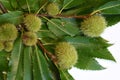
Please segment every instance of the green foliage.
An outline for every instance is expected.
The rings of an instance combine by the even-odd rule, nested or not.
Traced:
[[[70,74],[69,75],[68,71],[64,71],[60,70],[60,74],[61,80],[74,80]]]
[[[9,70],[8,69],[8,65],[7,67],[8,63],[7,57],[9,56],[7,52],[3,51],[1,51],[0,54],[0,72],[5,71]]]
[[[79,50],[78,49],[79,55],[78,62],[75,66],[75,67],[85,70],[99,70],[106,69],[100,65],[94,58],[87,56],[85,55],[87,54],[81,54],[83,53]]]
[[[38,79],[45,80],[53,80],[53,79],[50,73],[47,62],[44,57],[41,51],[37,49],[39,48],[35,47],[34,53],[32,53],[33,55],[33,65],[34,63],[33,68],[33,72],[34,80],[40,80]]]
[[[109,2],[99,7],[98,10],[100,11],[114,7],[119,6],[120,6],[120,1],[112,1],[110,2]]]
[[[18,24],[21,22],[23,16],[21,11],[13,11],[11,12],[10,12],[0,15],[0,24],[7,23],[12,23],[17,25]]]
[[[3,72],[7,72],[9,69],[8,63],[9,53],[8,53],[4,51],[0,51],[0,80],[3,80],[4,76]]]
[[[17,40],[15,37],[14,41],[7,38],[10,42],[12,41],[14,42],[13,47],[13,49],[8,48],[9,52],[9,54],[4,48],[6,44],[6,41],[2,41],[3,37],[0,37],[0,80],[74,80],[70,74],[68,73],[68,69],[62,70],[61,69],[58,64],[58,59],[55,54],[55,46],[60,42],[67,42],[73,45],[77,51],[78,57],[77,63],[73,66],[71,67],[76,67],[80,69],[89,70],[99,70],[106,69],[95,59],[97,58],[109,60],[115,62],[115,60],[111,53],[109,52],[107,48],[112,45],[105,40],[99,36],[94,38],[93,37],[89,37],[85,35],[84,34],[80,28],[83,21],[94,15],[102,15],[106,19],[108,26],[112,26],[120,21],[120,1],[118,0],[78,0],[80,1],[74,0],[0,0],[0,29],[3,24],[8,23],[15,25],[18,34],[17,36]],[[35,40],[31,41],[32,40],[29,41],[30,45],[34,41],[34,45],[30,46],[26,46],[24,41],[23,42],[23,37],[24,33],[28,33],[30,31],[34,32],[35,36]],[[53,15],[49,14],[50,13],[46,11],[46,8],[49,3],[56,3],[60,10],[56,11],[58,12]],[[25,18],[27,14],[34,14],[34,16],[38,19],[40,18],[39,24],[38,24],[34,22],[38,22],[32,19],[28,19],[31,24],[30,25],[26,25],[24,21],[24,17]],[[30,35],[29,33],[28,36],[24,36],[24,40],[28,42],[28,38]],[[9,32],[13,33],[16,31],[14,30],[8,30]],[[54,7],[49,7],[52,12],[53,8]],[[36,30],[34,25],[38,25]],[[29,31],[28,27],[30,27],[33,26]],[[12,35],[9,33],[5,34],[8,35]],[[1,32],[0,36],[4,33],[2,32]],[[89,29],[89,23],[87,28]],[[67,58],[66,61],[68,61]]]
[[[21,41],[19,37],[15,42],[15,44],[12,52],[11,53],[10,67],[10,73],[9,71],[8,76],[9,80],[17,80],[15,79],[21,80],[22,79],[22,75],[23,71],[22,72],[23,66],[22,62],[23,54],[23,50],[22,52],[23,48],[22,45],[23,47],[22,43],[22,39]]]
[[[119,22],[120,22],[120,17],[119,19],[120,15],[120,14],[116,14],[118,15],[111,15],[113,16],[109,15],[105,15],[108,25],[109,26],[111,26]]]
[[[23,60],[24,67],[24,71],[23,75],[24,73],[23,79],[26,80],[32,80],[31,74],[32,76],[31,72],[32,74],[32,72],[31,68],[32,70],[31,62],[32,64],[31,57],[32,51],[31,47],[25,47],[24,50],[24,62]]]
[[[75,0],[63,0],[65,5],[67,6],[64,8],[69,8],[67,9],[62,13],[69,15],[72,14],[88,14],[96,9],[101,6],[110,1],[114,1],[112,0],[98,0],[100,1],[96,0],[79,0],[79,2]],[[70,4],[65,4],[68,3]],[[96,5],[96,3],[97,3],[97,4]]]
[[[67,35],[74,36],[79,33],[79,30],[76,24],[71,22],[73,21],[69,19],[63,19],[65,18],[61,19],[56,19],[48,20],[48,26],[49,30],[55,34],[55,35],[59,37]]]

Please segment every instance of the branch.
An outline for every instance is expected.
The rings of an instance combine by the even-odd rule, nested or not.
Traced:
[[[0,8],[3,13],[7,13],[8,12],[6,8],[5,8],[1,2],[0,3]]]
[[[48,55],[49,59],[50,57],[51,59],[54,63],[57,63],[57,59],[56,56],[51,53],[52,52],[47,51],[40,40],[37,41],[38,46],[40,46],[40,47],[44,53]]]
[[[56,16],[60,17],[69,18],[76,18],[81,19],[79,18],[84,19],[85,19],[89,17],[91,15],[63,15],[59,14]]]
[[[57,17],[70,18],[76,18],[81,19],[79,18],[84,19],[85,19],[91,16],[89,15],[78,15],[80,16],[72,15],[65,15],[59,14],[55,16],[53,16],[46,14],[38,14],[37,16],[43,17],[41,16],[50,17]]]

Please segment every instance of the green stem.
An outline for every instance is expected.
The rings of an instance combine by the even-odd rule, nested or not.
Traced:
[[[43,5],[42,5],[36,13],[36,15],[46,6],[48,2],[47,2]]]
[[[27,0],[26,1],[26,3],[28,8],[29,14],[31,12],[29,4]]]
[[[63,6],[63,8],[59,11],[59,15],[63,10],[64,8],[65,10],[65,6],[66,7],[74,0],[70,0],[67,4]]]

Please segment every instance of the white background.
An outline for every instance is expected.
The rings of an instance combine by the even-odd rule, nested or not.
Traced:
[[[101,36],[105,39],[109,41],[109,43],[113,43],[114,45],[108,48],[109,50],[115,58],[117,62],[116,63],[111,61],[104,60],[98,59],[99,63],[105,67],[107,68],[107,69],[99,71],[95,71],[85,70],[87,71],[83,70],[80,70],[76,68],[73,68],[69,71],[74,78],[76,80],[120,80],[120,21],[119,23],[113,26],[107,28]]]

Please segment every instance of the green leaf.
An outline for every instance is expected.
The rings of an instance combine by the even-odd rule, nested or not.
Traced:
[[[43,24],[42,25],[42,29],[40,29],[37,33],[38,38],[49,38],[56,39],[57,38],[56,35],[51,32],[47,27],[47,25]]]
[[[24,65],[23,60],[23,54],[21,54],[21,55],[18,67],[17,72],[17,74],[13,76],[16,76],[15,80],[23,80],[23,63]],[[11,80],[11,79],[10,78],[10,80]]]
[[[78,60],[75,66],[75,67],[86,70],[99,70],[106,69],[100,65],[95,59],[86,55],[86,53],[82,53],[80,49],[78,51]]]
[[[16,24],[16,25],[20,23],[23,17],[23,13],[20,11],[15,11],[11,12],[0,15],[0,24],[7,23],[11,23]]]
[[[105,59],[115,61],[114,57],[112,55],[108,50],[107,47],[111,45],[107,43],[107,41],[101,38],[94,38],[84,37],[78,36],[76,37],[65,37],[65,41],[69,42],[74,45],[77,49],[81,51],[82,54],[86,54],[88,56],[92,57]]]
[[[46,3],[50,1],[48,0],[38,0],[40,4],[40,7],[44,5]],[[59,0],[55,0],[53,1],[57,1]]]
[[[24,76],[23,80],[32,80],[32,71],[31,60],[32,48],[30,47],[25,47],[24,50]]]
[[[109,27],[110,26],[117,24],[119,21],[120,23],[120,15],[104,15],[107,21]]]
[[[3,80],[3,75],[0,71],[0,80]]]
[[[15,10],[19,7],[17,1],[15,0],[9,0],[9,3],[14,10]]]
[[[6,79],[6,74],[3,74],[3,72],[6,72],[7,73],[9,69],[8,63],[9,63],[7,59],[8,57],[9,59],[9,53],[8,53],[4,51],[0,51],[0,80],[2,80]]]
[[[10,3],[10,0],[0,0],[0,1],[7,10],[13,10],[13,8]]]
[[[39,2],[38,1],[40,0],[25,0],[29,3],[26,5],[29,5],[30,9],[30,10],[35,11],[37,11],[39,8]]]
[[[82,0],[76,1],[78,0],[72,0],[74,1],[70,3],[72,4],[70,4],[65,8],[70,8],[65,10],[62,12],[62,13],[66,15],[80,15],[89,14],[95,10],[97,10],[99,7],[108,2],[112,1],[114,0]],[[66,1],[67,1],[68,0],[66,0]],[[97,3],[97,4],[96,5],[96,3]],[[73,6],[73,7],[72,8],[72,6]]]
[[[111,8],[118,6],[120,6],[120,1],[111,1],[99,7],[97,10],[100,11]]]
[[[102,11],[103,16],[104,14],[113,15],[113,16],[117,14],[120,14],[120,6],[116,6],[118,7],[115,7],[108,9]]]
[[[46,54],[45,58],[46,56],[49,66],[49,68],[54,79],[52,80],[62,80],[60,78],[60,74],[58,69],[54,63],[53,64],[52,60],[50,60],[47,56]]]
[[[37,60],[36,56],[37,57],[36,52],[35,51],[32,55],[32,59],[33,67],[33,80],[40,80],[38,79],[42,80],[41,70],[41,66],[39,67],[38,61],[40,60]]]
[[[54,44],[59,41],[56,40],[58,39],[56,35],[51,32],[47,27],[47,26],[43,24],[42,26],[42,30],[41,28],[37,33],[38,39],[39,37],[44,45],[49,45]]]
[[[40,38],[49,38],[56,39],[56,37],[51,31],[47,30],[42,30],[37,32],[37,36]]]
[[[8,69],[8,62],[7,58],[9,57],[9,53],[8,53],[4,51],[0,51],[0,72],[5,71],[9,70]]]
[[[60,13],[71,3],[75,0],[64,0],[63,5],[63,6],[59,12]]]
[[[47,22],[49,30],[55,34],[55,35],[59,37],[67,35],[74,36],[79,33],[79,30],[76,24],[75,22],[74,24],[74,20],[68,19],[62,18],[64,19],[55,19],[49,20],[48,24]],[[73,21],[73,22],[72,23],[72,21]]]
[[[75,7],[83,3],[83,2],[85,2],[85,0],[79,0],[78,2],[77,0],[64,0],[64,2],[63,2],[63,6],[66,6],[65,9],[69,9],[69,8]],[[68,3],[69,3],[69,4]],[[68,4],[68,5],[67,4]]]
[[[61,80],[74,80],[72,76],[69,74],[67,70],[60,70],[60,74]]]
[[[44,57],[42,52],[39,50],[38,49],[37,47],[36,47],[34,52],[32,56],[33,60],[33,70],[34,80],[53,80],[50,72],[48,68],[49,68],[47,62]]]
[[[23,10],[24,9],[26,11],[30,12],[34,12],[34,13],[38,11],[39,10],[40,2],[39,0],[19,0],[18,2],[17,0],[19,7]]]
[[[12,52],[11,53],[10,67],[11,67],[10,71],[8,75],[8,79],[11,80],[22,80],[23,78],[23,62],[22,64],[23,60],[22,62],[23,58],[23,51],[22,53],[23,49],[22,50],[23,47],[22,42],[20,38],[18,38],[15,42],[15,44]]]

